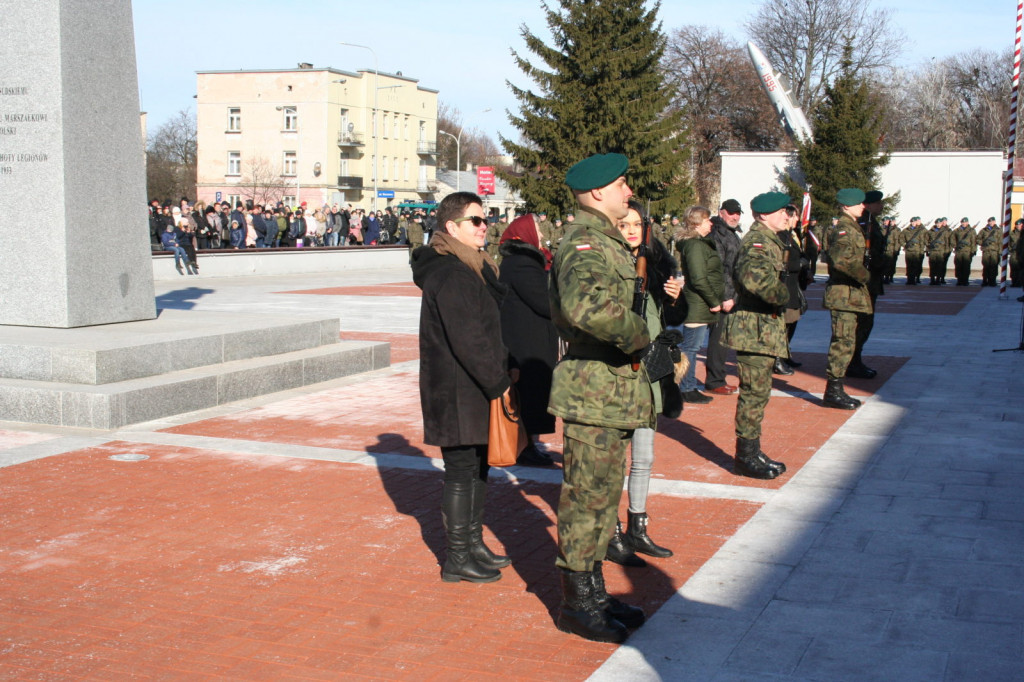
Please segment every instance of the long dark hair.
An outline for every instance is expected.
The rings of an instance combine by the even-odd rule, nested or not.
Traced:
[[[644,231],[648,233],[647,267],[648,289],[660,309],[667,298],[664,292],[664,285],[674,274],[679,268],[678,263],[668,250],[652,232],[652,224],[648,215],[641,204],[636,199],[629,199],[628,204],[629,208],[636,211],[641,219]]]

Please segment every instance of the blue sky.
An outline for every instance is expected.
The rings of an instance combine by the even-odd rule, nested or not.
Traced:
[[[150,133],[184,107],[193,109],[197,70],[292,68],[301,61],[348,70],[373,69],[370,51],[338,45],[341,41],[370,45],[377,53],[381,72],[402,71],[405,76],[419,79],[421,85],[440,91],[440,99],[461,109],[469,127],[475,127],[495,137],[498,132],[515,137],[515,131],[508,125],[506,110],[517,111],[517,103],[507,89],[506,79],[526,88],[532,85],[515,65],[510,48],[530,57],[519,34],[522,23],[546,39],[549,35],[539,0],[457,2],[453,0],[377,0],[368,3],[349,0],[295,0],[289,4],[274,0],[180,0],[175,1],[135,0],[133,4],[141,105],[149,114]],[[892,8],[895,24],[906,37],[902,62],[908,66],[976,48],[1003,49],[1013,45],[1017,4],[1011,0],[894,0],[877,2],[873,6]],[[721,0],[715,1],[665,0],[659,14],[666,32],[687,24],[708,25],[744,41],[758,38],[747,34],[743,25],[761,3],[753,0]]]

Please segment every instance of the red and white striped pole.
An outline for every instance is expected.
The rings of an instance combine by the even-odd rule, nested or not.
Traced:
[[[1014,45],[1014,59],[1009,126],[1009,135],[1007,159],[1008,163],[1005,181],[1004,209],[1003,232],[999,299],[1007,299],[1007,270],[1009,254],[1009,238],[1012,221],[1012,207],[1011,209],[1016,140],[1016,130],[1018,106],[1018,95],[1020,75],[1022,27],[1024,23],[1024,0],[1018,0],[1015,40]]]

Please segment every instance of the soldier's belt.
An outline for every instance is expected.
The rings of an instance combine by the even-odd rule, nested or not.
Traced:
[[[600,361],[613,366],[620,366],[631,363],[632,360],[629,355],[614,347],[602,345],[579,343],[570,343],[565,356],[569,358]]]

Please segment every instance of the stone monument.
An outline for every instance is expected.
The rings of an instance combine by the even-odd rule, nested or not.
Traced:
[[[0,279],[0,324],[64,328],[153,319],[156,313],[146,210],[144,155],[141,131],[131,0],[0,0]]]

